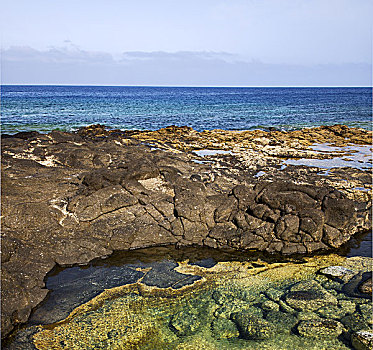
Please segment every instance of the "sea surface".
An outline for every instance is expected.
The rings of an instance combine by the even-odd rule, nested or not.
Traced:
[[[69,131],[89,124],[100,123],[112,128],[127,129],[154,130],[170,125],[189,126],[199,131],[213,129],[243,130],[276,128],[286,130],[323,125],[344,124],[368,129],[372,129],[372,97],[371,88],[272,88],[198,87],[145,87],[71,86],[17,86],[2,85],[1,90],[1,115],[2,133],[13,133],[34,130],[46,132],[56,129]]]

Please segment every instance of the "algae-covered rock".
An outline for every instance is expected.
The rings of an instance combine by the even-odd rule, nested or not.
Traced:
[[[344,317],[340,320],[345,326],[348,329],[353,332],[356,332],[364,329],[368,329],[370,327],[369,326],[364,317],[364,316],[357,312],[353,313]]]
[[[267,300],[261,304],[262,309],[266,311],[279,311],[280,307],[279,304],[276,303],[270,300]]]
[[[364,294],[371,295],[372,295],[372,278],[368,278],[367,280],[361,283],[358,287],[359,291]]]
[[[288,305],[297,310],[302,311],[311,311],[316,310],[324,306],[329,305],[336,305],[338,301],[336,297],[327,291],[317,282],[313,280],[308,281],[300,282],[293,286],[290,290],[286,295],[285,299]]]
[[[361,313],[366,322],[370,325],[372,325],[373,323],[373,305],[371,304],[361,304],[357,306],[360,313]]]
[[[343,331],[343,326],[340,322],[330,319],[321,319],[319,320],[308,320],[302,321],[297,325],[297,330],[300,335],[304,337],[321,338],[338,337]]]
[[[296,315],[297,319],[300,321],[318,320],[322,319],[316,313],[309,311],[301,311],[303,312],[298,312]]]
[[[273,301],[279,301],[283,294],[283,291],[280,290],[275,288],[268,288],[264,293],[267,297]]]
[[[230,320],[226,319],[214,319],[211,325],[211,328],[213,336],[218,339],[225,339],[236,338],[239,336],[239,332],[235,323]]]
[[[280,310],[286,313],[293,314],[297,313],[296,312],[296,310],[291,307],[285,302],[283,300],[279,300]]]
[[[355,312],[356,308],[356,304],[353,302],[349,300],[345,300],[341,299],[343,300],[338,300],[338,304],[346,313],[347,314],[351,314]]]
[[[325,318],[339,319],[343,317],[348,313],[348,309],[345,309],[336,305],[329,305],[321,308],[316,311],[317,314],[322,317]]]
[[[287,334],[291,333],[291,330],[295,325],[298,321],[295,315],[290,314],[279,311],[269,311],[266,316],[266,320],[276,326],[276,333],[283,333]]]
[[[197,311],[192,309],[187,310],[183,310],[179,312],[173,316],[170,322],[170,328],[179,336],[183,336],[195,334],[200,328],[201,322],[199,315]]]
[[[373,349],[373,331],[371,330],[362,330],[352,334],[351,341],[354,348],[354,349],[359,350],[369,350]]]
[[[240,312],[245,311],[245,312],[258,317],[262,317],[264,315],[263,314],[262,310],[248,303],[241,300],[235,300],[231,302],[224,305],[223,305],[215,310],[214,315],[215,317],[220,318],[224,318],[228,319],[230,318],[232,313]]]
[[[233,313],[231,317],[235,324],[236,324],[242,338],[246,339],[259,340],[263,340],[271,338],[274,334],[275,330],[275,326],[267,321],[263,319],[246,312],[241,312],[237,313]]]
[[[225,287],[218,289],[213,292],[212,296],[216,303],[220,305],[225,305],[226,303],[230,303],[239,299],[246,302],[254,301],[256,299],[257,295],[251,294],[247,291],[236,287],[237,286],[233,286],[231,287]]]

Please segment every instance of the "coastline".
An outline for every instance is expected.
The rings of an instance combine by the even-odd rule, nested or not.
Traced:
[[[74,134],[56,131],[46,134],[33,132],[2,136],[2,208],[3,214],[2,263],[3,274],[2,287],[2,336],[6,336],[15,325],[26,322],[31,312],[47,295],[43,278],[57,264],[61,266],[86,263],[96,258],[110,255],[114,251],[172,244],[176,246],[192,245],[243,250],[256,250],[282,254],[313,254],[318,251],[336,249],[349,240],[355,233],[371,229],[370,205],[372,192],[370,162],[366,157],[351,160],[356,167],[332,166],[326,176],[319,167],[286,163],[290,159],[317,159],[332,160],[339,157],[344,165],[361,149],[352,147],[365,147],[371,153],[372,132],[340,125],[298,130],[290,132],[272,131],[232,131],[216,130],[199,132],[187,127],[169,127],[155,131],[131,131],[107,130],[101,125],[82,128]],[[320,149],[312,148],[316,143]],[[200,150],[211,151],[204,154]]]

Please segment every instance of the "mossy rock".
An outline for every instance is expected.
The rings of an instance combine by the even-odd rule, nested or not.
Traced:
[[[211,325],[211,328],[213,336],[217,339],[225,339],[236,338],[239,336],[239,332],[235,324],[235,323],[230,320],[224,319],[214,319],[214,320]]]
[[[230,316],[236,325],[240,333],[240,336],[245,339],[258,340],[263,340],[271,338],[275,332],[275,326],[269,322],[259,317],[253,315],[244,311],[244,312],[235,313]]]
[[[370,302],[369,304],[362,304],[358,305],[358,310],[368,324],[371,325],[373,324],[373,306]]]
[[[365,329],[369,329],[369,326],[364,317],[364,316],[357,312],[353,313],[344,317],[340,320],[350,332],[356,332]]]
[[[230,287],[226,287],[218,289],[217,289],[213,292],[212,296],[215,302],[220,305],[225,305],[226,303],[230,303],[238,299],[244,301],[249,302],[253,301],[257,299],[257,295],[253,294],[251,294],[247,291],[234,286]]]
[[[317,282],[313,280],[309,280],[311,281],[300,282],[293,286],[290,290],[285,297],[286,303],[293,308],[299,311],[313,311],[319,309],[324,306],[329,305],[337,305],[338,301],[336,297],[327,291]]]
[[[276,333],[280,333],[289,334],[291,333],[291,329],[295,326],[298,321],[296,317],[292,314],[286,313],[279,311],[271,311],[267,313],[266,318],[267,321],[276,326]]]
[[[198,312],[193,309],[183,310],[172,316],[170,323],[170,328],[179,336],[183,336],[192,335],[196,333],[200,328],[201,323],[201,319]]]
[[[349,300],[338,300],[338,304],[344,311],[345,309],[346,314],[351,314],[355,312],[356,308],[356,304],[353,302]]]
[[[297,330],[300,335],[304,337],[319,338],[324,338],[337,337],[342,333],[344,328],[342,324],[336,320],[328,319],[320,319],[318,320],[308,320],[302,321],[297,325]]]
[[[267,300],[261,304],[261,308],[266,311],[279,311],[280,307],[276,302],[269,300]]]
[[[317,314],[322,317],[325,318],[337,319],[338,320],[345,316],[347,313],[348,315],[348,309],[345,309],[336,305],[329,305],[321,308],[316,311]]]
[[[275,288],[268,288],[264,293],[270,300],[278,302],[281,298],[284,293],[283,291]]]
[[[251,314],[262,318],[263,314],[262,310],[244,301],[238,299],[224,305],[223,305],[215,310],[214,315],[215,317],[219,318],[223,318],[230,319],[232,313],[242,312],[244,311]]]

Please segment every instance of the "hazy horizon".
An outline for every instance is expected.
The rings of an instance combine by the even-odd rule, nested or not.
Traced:
[[[151,1],[143,0],[136,2],[112,0],[105,2],[83,0],[77,3],[71,0],[50,2],[46,0],[36,0],[32,3],[25,0],[3,3],[0,26],[2,35],[1,62],[1,81],[3,85],[88,85],[111,86],[237,86],[247,87],[284,86],[372,86],[372,24],[373,2],[368,0],[282,0],[237,0],[233,2],[227,0],[181,1],[176,4],[170,0]]]

